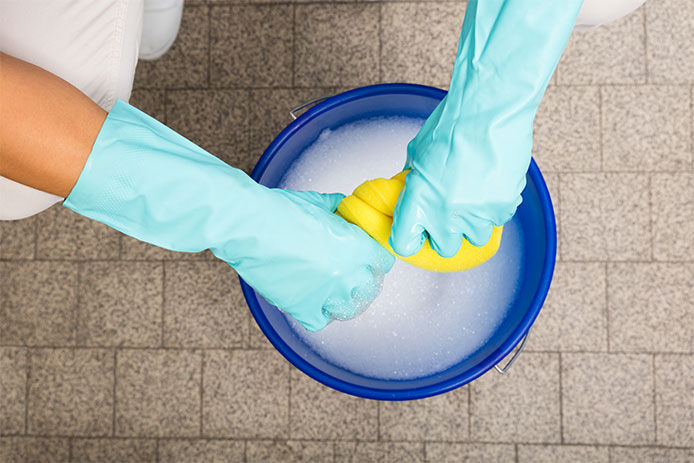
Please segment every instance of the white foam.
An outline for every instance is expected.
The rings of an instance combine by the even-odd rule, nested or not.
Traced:
[[[363,314],[350,321],[336,321],[317,333],[309,333],[289,316],[290,324],[299,336],[326,360],[356,373],[375,378],[402,379],[420,377],[444,370],[468,357],[486,343],[503,320],[517,291],[522,255],[520,226],[510,221],[504,228],[500,250],[490,261],[472,270],[449,274],[434,273],[419,269],[399,260],[385,279],[382,292]],[[423,124],[423,120],[406,118],[382,118],[348,124],[335,130],[325,130],[285,174],[280,186],[284,188],[349,193],[365,180],[380,177],[388,178],[401,170],[405,162],[407,144]]]

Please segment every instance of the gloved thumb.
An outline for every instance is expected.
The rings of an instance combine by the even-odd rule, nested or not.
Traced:
[[[395,209],[389,242],[394,251],[399,255],[404,257],[408,257],[417,253],[425,242],[427,238],[425,230],[421,223],[418,213],[419,209],[412,196],[407,194],[406,187],[402,192]]]
[[[335,212],[339,203],[341,202],[345,195],[338,193],[329,193],[331,194],[320,193],[313,191],[306,191],[284,190],[286,194],[310,203],[329,212]]]

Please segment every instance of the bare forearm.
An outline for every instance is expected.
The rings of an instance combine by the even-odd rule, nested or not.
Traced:
[[[76,88],[60,78],[38,67],[0,52],[0,175],[32,187],[61,196],[67,196],[75,184],[91,151],[93,144],[106,117],[107,113]]]

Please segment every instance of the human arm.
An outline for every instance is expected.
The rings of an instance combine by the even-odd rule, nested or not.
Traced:
[[[66,196],[65,206],[87,217],[97,220],[138,239],[175,251],[196,252],[207,249],[236,269],[243,278],[269,301],[287,312],[312,331],[323,328],[334,318],[350,318],[365,308],[380,291],[382,277],[393,266],[394,258],[359,228],[332,214],[343,195],[270,189],[256,183],[241,171],[230,166],[146,114],[119,100],[107,115],[76,90],[55,76],[24,68],[21,62],[2,71],[39,75],[36,80],[11,75],[7,81],[23,92],[18,97],[8,96],[9,106],[5,107],[6,90],[2,94],[2,175],[45,191]]]
[[[500,226],[511,218],[520,202],[531,155],[533,120],[543,94],[569,37],[582,0],[559,2],[544,0],[471,0],[468,5],[448,94],[427,120],[418,134],[409,144],[406,168],[411,169],[396,207],[390,242],[396,253],[406,256],[416,253],[428,236],[434,249],[443,257],[453,256],[461,246],[463,237],[478,247],[490,239],[493,226]]]

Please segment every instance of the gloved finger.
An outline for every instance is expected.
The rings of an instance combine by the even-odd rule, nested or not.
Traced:
[[[305,329],[311,332],[316,332],[326,327],[332,320],[330,316],[324,311],[322,306],[320,305],[310,303],[302,303],[284,310],[298,321]],[[310,307],[305,307],[308,304]]]
[[[394,211],[394,215],[389,242],[394,251],[399,255],[405,257],[411,256],[419,251],[426,240],[427,236],[423,225],[419,216],[420,209],[414,194],[411,194],[406,186],[401,193],[399,200]]]
[[[360,268],[350,275],[346,276],[343,282],[341,292],[330,297],[324,305],[323,312],[332,319],[345,320],[351,319],[357,316],[367,309],[370,304],[380,293],[382,288],[384,277],[383,273],[375,272],[370,266],[365,266]]]
[[[314,191],[306,191],[284,190],[286,194],[290,195],[303,200],[329,212],[334,212],[340,202],[345,196],[345,195],[338,193],[333,193],[327,194]]]
[[[371,269],[374,274],[384,275],[390,271],[395,262],[395,257],[375,240],[366,234],[367,239],[365,243],[364,255],[368,256],[367,262],[367,267]],[[363,231],[360,228],[359,231]]]
[[[463,233],[463,236],[473,245],[478,247],[487,244],[492,236],[493,228],[492,224],[487,221],[471,219],[464,219],[464,224],[458,227]]]
[[[463,234],[441,229],[437,230],[428,227],[427,231],[429,236],[431,247],[442,257],[447,258],[455,256],[462,246]]]

